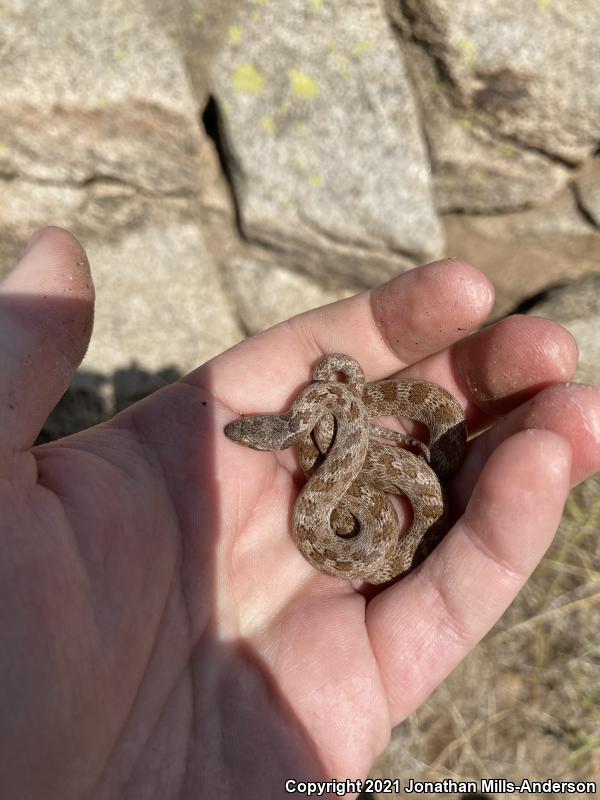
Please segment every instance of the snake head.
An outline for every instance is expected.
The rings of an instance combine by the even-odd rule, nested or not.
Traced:
[[[290,439],[291,433],[289,423],[284,415],[263,415],[238,419],[227,424],[224,429],[225,435],[233,441],[256,450],[269,451],[285,449],[293,443]]]

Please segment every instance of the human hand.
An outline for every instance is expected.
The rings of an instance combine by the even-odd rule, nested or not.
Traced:
[[[388,740],[391,728],[419,705],[498,619],[547,549],[558,524],[568,487],[600,468],[600,398],[592,387],[563,384],[574,371],[577,350],[570,335],[556,323],[516,316],[466,338],[489,314],[494,292],[484,276],[468,264],[442,261],[404,274],[378,289],[297,317],[243,343],[100,426],[36,449],[31,445],[83,355],[91,332],[93,290],[84,254],[68,233],[46,228],[0,287],[2,342],[0,446],[0,784],[8,798],[280,797],[286,779],[362,778]],[[313,570],[297,551],[289,533],[298,473],[293,453],[261,453],[241,448],[224,437],[223,426],[238,415],[286,410],[324,353],[345,351],[359,360],[371,381],[398,374],[432,380],[450,390],[464,406],[471,434],[493,426],[470,444],[465,462],[449,489],[458,522],[419,569],[395,585],[369,595]]]

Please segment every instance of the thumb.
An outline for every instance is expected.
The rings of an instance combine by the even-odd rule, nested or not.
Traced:
[[[0,284],[0,453],[27,449],[32,445],[47,417],[66,389],[88,346],[93,324],[94,290],[87,257],[76,239],[65,230],[55,227],[37,230],[16,266]]]

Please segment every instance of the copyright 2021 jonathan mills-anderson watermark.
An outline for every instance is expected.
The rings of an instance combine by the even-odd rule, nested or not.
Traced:
[[[520,782],[497,778],[481,779],[477,781],[457,781],[449,778],[439,781],[417,781],[410,778],[404,782],[399,779],[382,779],[368,778],[364,780],[299,781],[289,778],[285,783],[285,792],[291,795],[315,797],[336,795],[342,797],[347,794],[357,794],[361,792],[376,792],[382,794],[396,794],[403,790],[406,794],[424,795],[442,793],[511,793],[522,795],[563,793],[564,794],[585,793],[596,794],[597,786],[594,781],[560,781],[551,779],[537,780],[523,778]]]

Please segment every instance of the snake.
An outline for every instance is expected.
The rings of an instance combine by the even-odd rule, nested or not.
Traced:
[[[286,413],[244,416],[225,425],[224,433],[230,440],[255,450],[276,451],[297,445],[300,465],[307,479],[296,500],[292,517],[292,534],[299,550],[311,565],[329,576],[379,585],[408,574],[434,549],[449,528],[448,502],[442,483],[457,471],[465,454],[467,433],[464,411],[451,392],[430,381],[394,378],[368,383],[358,360],[339,352],[325,356],[314,368],[311,383],[299,394]],[[397,415],[425,424],[429,431],[429,443],[376,424],[372,419]],[[411,524],[403,536],[390,494],[405,494],[414,512]]]

